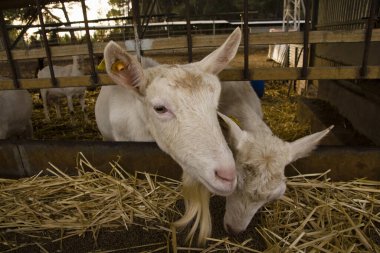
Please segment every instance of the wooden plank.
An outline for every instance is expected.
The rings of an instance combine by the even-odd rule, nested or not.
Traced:
[[[332,79],[336,80],[343,79],[361,79],[360,74],[360,67],[342,66],[344,67],[308,67],[308,80],[321,80]],[[255,68],[251,70],[250,80],[302,80],[301,75],[302,68]],[[380,79],[380,66],[368,66],[368,73],[365,79]],[[239,79],[242,80],[242,78]]]
[[[310,31],[310,43],[329,43],[352,42],[363,42],[365,37],[365,30],[357,30],[353,31]],[[272,44],[302,44],[303,40],[303,32],[271,33],[267,33],[250,33],[249,45]],[[187,42],[186,37],[173,37],[170,38],[145,39],[142,43],[142,49],[145,51],[170,50],[187,48]],[[88,55],[87,45],[83,44],[79,45],[51,46],[51,52],[54,57],[70,56],[79,54]],[[227,37],[227,35],[197,35],[193,37],[193,48],[210,47],[216,47],[221,45]],[[46,57],[45,51],[41,47],[40,49],[20,50],[12,50],[12,54],[15,60],[43,58]],[[107,42],[95,42],[93,46],[95,54],[102,54]],[[372,41],[380,41],[380,29],[373,29]],[[7,59],[5,52],[1,50],[0,55],[0,60],[6,61]],[[125,48],[125,43],[119,40],[118,44]]]
[[[342,79],[362,79],[360,75],[360,67],[351,67],[344,66],[342,67],[308,67],[308,80],[314,80],[333,79],[337,80]],[[250,71],[249,80],[302,80],[301,73],[302,68],[251,68]],[[56,78],[60,87],[92,86],[91,76],[87,75],[88,76],[72,77],[62,77]],[[22,89],[29,89],[52,88],[51,79],[47,78],[45,79],[20,79],[20,85]],[[221,72],[219,76],[221,80],[225,81],[238,80],[244,80],[243,69],[228,69]],[[368,72],[365,79],[380,79],[380,66],[368,66]],[[107,74],[99,74],[99,85],[112,85],[113,83]],[[8,80],[0,81],[0,89],[13,89],[12,81]]]
[[[311,31],[309,37],[310,43],[330,43],[353,42],[363,42],[365,38],[365,30],[356,30],[354,31]],[[283,33],[252,33],[250,36],[250,45],[269,44],[302,44],[303,40],[303,32],[291,32]],[[374,29],[373,32],[373,36],[372,41],[380,41],[380,29]]]

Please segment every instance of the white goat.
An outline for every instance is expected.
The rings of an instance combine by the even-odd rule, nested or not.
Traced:
[[[42,89],[40,90],[43,103],[44,112],[46,120],[50,121],[48,106],[49,103],[53,103],[55,107],[58,119],[62,117],[61,116],[59,102],[60,97],[66,97],[67,99],[68,107],[71,114],[75,113],[74,112],[73,101],[73,97],[79,97],[80,102],[82,110],[83,111],[85,120],[87,120],[87,115],[85,111],[86,107],[85,102],[85,95],[86,87],[67,87],[63,88],[54,88]],[[79,61],[79,56],[73,56],[73,64],[68,65],[64,66],[53,66],[55,77],[60,77],[79,76],[83,75]],[[51,76],[48,65],[38,72],[38,78],[50,78]]]
[[[2,90],[0,93],[0,139],[5,139],[15,137],[27,138],[31,138],[33,131],[31,118],[32,112],[32,99],[30,93],[26,90]],[[6,78],[0,78],[0,80],[4,80]]]
[[[302,138],[290,143],[276,137],[262,119],[262,113],[259,99],[255,93],[250,91],[242,92],[245,88],[237,89],[239,85],[247,88],[249,84],[242,82],[222,82],[222,93],[219,110],[228,116],[219,113],[225,130],[227,141],[234,153],[237,171],[238,182],[235,191],[227,197],[224,221],[224,226],[227,231],[237,233],[245,230],[254,215],[261,206],[270,201],[281,197],[284,193],[286,188],[284,172],[285,166],[299,158],[307,156],[324,136],[328,134],[332,127],[320,132]],[[184,184],[183,191],[186,207],[185,215],[174,225],[181,227],[185,226],[195,218],[195,221],[189,234],[188,239],[193,236],[199,226],[198,242],[205,243],[205,238],[211,235],[211,219],[209,209],[209,202],[210,194],[207,189],[197,182],[192,181],[191,189],[188,185]],[[223,97],[223,92],[230,95]],[[197,187],[197,191],[190,190]],[[235,122],[239,122],[240,128]],[[182,180],[188,181],[187,177]]]
[[[181,65],[160,65],[145,69],[134,58],[115,43],[111,41],[104,50],[104,56],[107,73],[118,86],[103,86],[96,102],[95,111],[97,125],[105,140],[122,141],[156,141],[160,148],[171,156],[182,168],[187,177],[200,182],[210,191],[219,195],[227,195],[233,192],[236,185],[236,176],[235,163],[231,151],[228,147],[219,125],[216,113],[221,90],[220,83],[216,75],[226,67],[236,54],[241,38],[241,32],[238,27],[229,37],[224,44],[199,62]]]

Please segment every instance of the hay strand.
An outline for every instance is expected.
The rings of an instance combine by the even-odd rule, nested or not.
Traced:
[[[144,172],[137,172],[133,175],[129,174],[116,162],[109,163],[112,169],[111,174],[106,174],[93,167],[83,154],[78,154],[78,173],[74,176],[68,175],[52,164],[48,170],[49,177],[42,173],[32,177],[18,180],[0,179],[0,250],[10,251],[36,246],[40,252],[50,252],[47,242],[63,244],[65,240],[90,233],[96,243],[101,229],[124,229],[127,233],[140,226],[144,231],[153,231],[164,235],[162,242],[142,244],[138,242],[128,247],[103,251],[108,252],[123,250],[154,252],[168,251],[166,252],[260,252],[251,237],[240,240],[229,238],[208,238],[205,248],[184,245],[183,240],[186,236],[183,231],[178,232],[170,225],[181,215],[175,203],[180,197],[180,183],[172,179],[149,174]],[[266,252],[379,252],[380,232],[380,182],[361,179],[348,182],[330,182],[328,172],[320,174],[300,175],[288,179],[286,196],[267,205],[257,214],[259,223],[256,229],[266,245]],[[31,238],[20,244],[20,238]],[[49,233],[49,231],[58,231],[58,233]]]

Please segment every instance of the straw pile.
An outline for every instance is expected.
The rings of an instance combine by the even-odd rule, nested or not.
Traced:
[[[379,252],[380,248],[380,182],[361,179],[349,182],[330,182],[326,173],[318,175],[302,175],[290,178],[287,184],[287,192],[285,197],[264,208],[261,213],[262,224],[260,231],[268,246],[274,252],[282,251],[293,252]]]
[[[169,227],[170,216],[177,212],[172,208],[179,197],[179,183],[170,179],[144,173],[137,173],[133,176],[124,171],[117,163],[111,163],[113,170],[109,175],[95,169],[81,153],[78,160],[78,176],[69,176],[53,165],[47,171],[53,176],[44,176],[40,174],[33,177],[18,180],[0,179],[0,226],[1,236],[0,240],[1,250],[23,248],[31,246],[35,243],[21,244],[16,241],[10,241],[6,235],[14,234],[32,237],[37,241],[46,237],[46,232],[50,230],[59,230],[57,238],[51,238],[51,241],[63,240],[73,236],[80,236],[89,230],[95,238],[100,229],[124,227],[127,231],[131,225],[143,226],[150,229],[158,229],[157,225]]]
[[[222,217],[214,217],[214,238],[209,238],[205,249],[185,245],[182,238],[187,236],[184,231],[174,231],[169,224],[179,217],[178,204],[180,183],[170,179],[144,173],[128,174],[115,162],[110,163],[113,169],[109,175],[95,169],[81,154],[78,159],[78,176],[70,176],[53,166],[49,169],[50,176],[38,175],[34,177],[18,180],[0,179],[0,251],[26,249],[28,253],[32,246],[36,251],[49,252],[59,249],[68,252],[66,241],[74,240],[76,252],[110,249],[107,253],[125,249],[131,252],[175,252],[184,250],[191,252],[263,252],[294,252],[375,252],[380,250],[380,183],[361,179],[349,182],[330,182],[327,173],[315,175],[306,175],[289,178],[286,196],[279,200],[269,204],[256,215],[254,227],[239,236],[229,236],[221,230]],[[112,231],[111,236],[105,239],[111,244],[116,242],[121,245],[112,245],[111,249],[101,245],[99,237],[104,237],[104,230]],[[78,246],[87,242],[93,246],[79,251]],[[214,207],[223,213],[223,208]],[[143,233],[142,237],[135,237],[139,233]],[[54,248],[50,244],[59,242]]]
[[[288,85],[281,81],[266,81],[265,86],[265,94],[261,101],[262,101],[262,107],[264,115],[264,120],[271,129],[275,135],[287,141],[293,141],[306,135],[311,134],[310,124],[301,123],[297,121],[296,117],[297,107],[297,101],[298,97],[296,94],[292,93],[287,97],[288,89]]]

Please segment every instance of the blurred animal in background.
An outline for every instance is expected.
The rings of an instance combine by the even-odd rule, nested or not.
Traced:
[[[31,94],[26,90],[0,90],[0,139],[19,138],[31,138],[33,133],[32,123],[31,119],[32,113],[32,101]],[[6,80],[8,79],[0,76],[0,80]]]
[[[63,88],[54,88],[42,89],[40,90],[43,103],[43,107],[45,116],[45,120],[50,121],[50,117],[48,107],[49,104],[53,104],[55,106],[57,117],[61,118],[60,106],[59,102],[61,98],[66,98],[67,100],[69,111],[71,115],[74,114],[73,98],[78,97],[85,120],[87,121],[87,117],[85,101],[85,97],[86,87],[67,87]],[[53,66],[55,77],[68,77],[79,76],[84,75],[83,68],[84,70],[83,62],[83,58],[78,56],[73,56],[73,64],[68,65],[64,66]],[[48,65],[38,72],[38,78],[50,78],[51,76]]]

